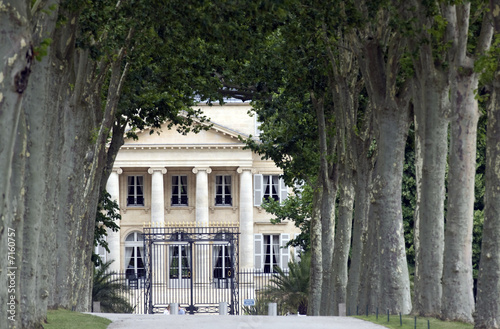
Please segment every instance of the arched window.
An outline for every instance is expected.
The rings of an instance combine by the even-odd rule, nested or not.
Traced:
[[[145,271],[143,257],[144,253],[143,246],[143,238],[142,233],[138,232],[132,232],[126,237],[125,242],[125,262],[126,276],[129,278],[141,278],[145,277]]]

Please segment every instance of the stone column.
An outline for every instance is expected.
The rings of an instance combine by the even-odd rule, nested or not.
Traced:
[[[151,223],[162,223],[165,221],[164,190],[164,184],[163,175],[167,173],[167,169],[161,167],[159,168],[149,168],[148,173],[152,175],[151,192]]]
[[[208,227],[209,219],[209,209],[208,186],[208,175],[212,172],[212,168],[206,167],[202,168],[196,167],[192,171],[196,176],[196,225],[200,227]]]
[[[240,226],[240,269],[254,269],[254,254],[253,211],[253,199],[252,176],[253,170],[249,167],[241,167],[236,170],[240,175],[240,187],[239,204]]]
[[[165,221],[164,192],[164,184],[163,175],[167,173],[167,169],[160,167],[149,168],[148,173],[152,175],[151,184],[151,225],[160,225]],[[157,259],[153,262],[152,273],[152,277],[151,279],[153,284],[160,283],[166,276],[166,264],[165,260],[167,256],[165,248],[161,248],[156,251]],[[145,255],[141,255],[144,259],[145,259]]]
[[[120,272],[120,253],[120,231],[114,232],[107,228],[107,239],[108,247],[110,251],[107,256],[107,260],[115,260],[110,266],[110,271]],[[108,179],[106,187],[107,192],[111,195],[111,199],[115,201],[119,205],[119,175],[123,173],[123,169],[114,167]],[[118,225],[121,223],[117,223]]]
[[[196,167],[191,171],[196,174],[196,227],[209,227],[209,208],[208,185],[208,175],[212,172],[211,168],[207,167],[200,168]],[[209,267],[210,261],[210,251],[208,247],[200,242],[200,246],[196,248],[195,263],[193,267],[194,273],[195,283],[201,284],[205,284],[209,282],[210,275],[208,274],[211,272]]]

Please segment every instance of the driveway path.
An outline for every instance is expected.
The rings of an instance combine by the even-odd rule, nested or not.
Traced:
[[[277,317],[265,316],[230,316],[208,315],[164,315],[160,314],[150,315],[120,314],[96,313],[91,314],[107,318],[113,321],[108,327],[108,329],[135,329],[139,328],[150,329],[252,329],[343,329],[381,329],[385,327],[351,317],[317,317],[295,316],[281,316]]]

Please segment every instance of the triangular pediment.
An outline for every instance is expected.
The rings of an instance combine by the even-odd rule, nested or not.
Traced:
[[[130,138],[125,139],[125,145],[140,145],[144,146],[157,145],[226,145],[231,144],[240,145],[243,143],[239,140],[238,135],[246,139],[248,136],[213,122],[211,124],[201,123],[196,123],[210,128],[207,130],[202,130],[198,133],[191,132],[185,135],[180,133],[173,127],[168,130],[168,123],[163,123],[161,130],[156,130],[152,133],[152,129],[146,129],[137,133],[138,140],[134,140]]]

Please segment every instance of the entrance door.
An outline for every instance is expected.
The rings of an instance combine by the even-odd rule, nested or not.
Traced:
[[[168,259],[169,269],[169,286],[172,288],[189,288],[192,275],[191,258],[191,246],[187,243],[181,244],[169,245]]]

